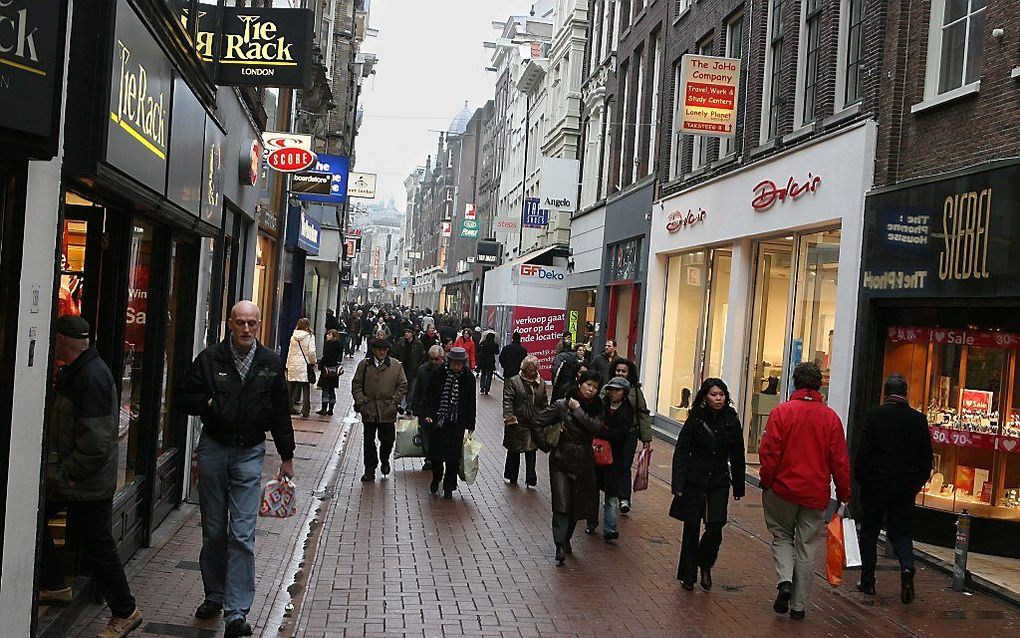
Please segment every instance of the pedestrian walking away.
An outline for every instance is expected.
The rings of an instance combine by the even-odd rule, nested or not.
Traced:
[[[449,353],[447,363],[429,376],[423,412],[419,417],[432,427],[430,450],[433,476],[430,486],[431,493],[436,494],[442,483],[445,499],[451,499],[457,488],[457,480],[466,432],[474,432],[476,419],[475,377],[468,367],[468,354],[463,348],[455,347]]]
[[[90,327],[86,319],[66,314],[55,321],[54,356],[64,366],[58,370],[51,406],[51,458],[47,470],[45,511],[47,520],[66,508],[69,542],[80,549],[83,561],[92,571],[94,582],[110,609],[111,617],[100,638],[122,638],[140,626],[143,620],[127,581],[112,532],[113,497],[117,486],[119,405],[114,377],[96,349],[89,344]],[[72,588],[67,585],[60,558],[48,525],[44,525],[40,562],[39,605],[69,605],[74,599]]]
[[[310,402],[310,388],[312,381],[312,371],[317,363],[317,358],[314,338],[311,332],[311,321],[307,318],[300,318],[289,342],[287,358],[287,378],[290,385],[291,397],[294,405],[302,404],[301,416],[305,418],[309,417],[311,409]],[[292,407],[289,412],[294,415],[300,414],[298,410]]]
[[[503,445],[507,451],[503,477],[512,485],[518,485],[520,469],[520,458],[523,453],[525,459],[525,478],[526,486],[533,487],[537,484],[537,446],[533,438],[532,429],[535,425],[538,414],[548,407],[546,385],[539,373],[539,359],[529,354],[522,363],[520,373],[504,382],[503,409],[504,430]]]
[[[596,484],[604,496],[603,517],[603,536],[606,541],[613,541],[619,537],[617,526],[618,516],[620,512],[620,496],[623,490],[623,484],[629,482],[629,467],[626,463],[624,448],[634,420],[631,407],[626,398],[630,388],[630,382],[624,377],[614,377],[604,387],[604,406],[605,410],[602,427],[597,437],[610,443],[612,454],[612,463],[596,467]],[[597,531],[598,521],[597,517],[587,521],[586,533],[590,535]]]
[[[340,340],[341,334],[337,329],[329,329],[326,334],[322,357],[318,361],[319,376],[317,385],[322,391],[322,408],[315,413],[319,415],[332,415],[336,404],[336,390],[339,385],[339,379],[343,372],[342,360],[343,356],[343,347]]]
[[[734,499],[739,500],[745,495],[745,458],[742,429],[736,412],[733,408],[728,388],[720,378],[709,378],[704,381],[695,398],[695,402],[679,434],[673,455],[671,488],[674,496],[669,515],[683,522],[682,544],[678,563],[677,576],[685,590],[693,590],[699,569],[701,587],[709,592],[713,584],[711,571],[716,561],[722,541],[722,531],[727,521],[727,509],[731,484]]]
[[[426,422],[422,416],[428,412],[428,393],[430,386],[430,379],[443,365],[445,361],[445,354],[442,348],[436,344],[429,349],[427,361],[418,367],[414,384],[414,390],[410,402],[410,408],[413,414],[418,416],[419,429],[422,439],[422,445],[425,455],[425,459],[422,470],[429,471],[433,468],[430,455],[433,426],[431,422]]]
[[[572,554],[571,538],[578,521],[597,518],[598,495],[595,474],[595,461],[592,440],[602,427],[603,404],[598,396],[602,380],[597,372],[589,371],[582,376],[578,385],[568,394],[568,398],[561,399],[538,415],[535,433],[544,438],[544,445],[552,447],[549,456],[549,468],[552,499],[552,524],[556,563],[564,564],[566,555]],[[554,433],[551,441],[548,434],[551,429]],[[559,423],[559,428],[545,427]]]
[[[512,336],[512,342],[503,347],[499,355],[498,359],[503,372],[503,379],[507,380],[520,373],[521,364],[528,353],[527,349],[521,344],[521,336],[518,332],[514,332]]]
[[[261,312],[253,302],[241,301],[232,308],[228,324],[230,335],[220,343],[207,348],[194,360],[178,393],[179,406],[185,413],[201,417],[203,428],[198,446],[199,492],[203,539],[200,560],[205,599],[195,612],[197,618],[206,619],[215,617],[222,611],[225,623],[225,638],[253,635],[247,620],[255,595],[255,527],[260,504],[260,488],[267,430],[271,433],[282,462],[276,478],[295,477],[293,459],[295,443],[290,412],[290,397],[282,363],[275,353],[259,344],[255,337],[261,322]]]
[[[377,466],[385,477],[391,472],[390,457],[395,439],[395,424],[398,413],[398,407],[406,394],[407,384],[402,365],[389,356],[390,346],[387,341],[377,338],[370,343],[371,356],[360,361],[352,379],[352,394],[355,410],[361,415],[363,422],[365,472],[360,479],[365,482],[374,481]],[[378,449],[375,443],[378,436]]]
[[[860,511],[860,544],[862,568],[858,590],[869,595],[876,594],[877,541],[883,520],[887,516],[887,536],[894,549],[900,565],[901,601],[906,605],[914,600],[914,577],[915,573],[912,537],[912,521],[916,496],[931,476],[933,461],[933,451],[928,422],[924,414],[909,406],[907,381],[901,374],[893,374],[884,381],[884,402],[866,413],[854,467],[854,476],[860,488],[858,503]]]
[[[631,408],[631,413],[633,420],[626,439],[624,449],[624,457],[627,480],[623,483],[620,495],[620,512],[626,514],[632,510],[632,487],[631,476],[639,441],[643,449],[649,449],[653,438],[650,412],[639,379],[637,366],[633,361],[619,357],[613,364],[615,376],[626,378],[630,385],[627,395],[627,400]]]
[[[490,395],[492,380],[495,373],[496,365],[496,359],[499,351],[499,347],[496,341],[495,333],[487,330],[478,346],[477,355],[477,364],[479,375],[479,387],[481,395]]]
[[[851,499],[850,472],[844,429],[838,415],[825,404],[820,391],[822,376],[819,366],[812,362],[802,362],[795,367],[793,377],[795,390],[790,400],[775,407],[770,414],[759,450],[760,466],[760,485],[763,490],[763,505],[766,524],[773,537],[772,552],[778,579],[778,593],[772,609],[780,615],[789,612],[792,619],[803,619],[814,576],[814,561],[824,514],[830,500],[831,482],[835,482],[837,500],[845,505]]]

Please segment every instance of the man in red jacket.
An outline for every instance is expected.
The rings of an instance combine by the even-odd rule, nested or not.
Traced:
[[[773,536],[772,551],[778,576],[778,594],[773,606],[774,612],[802,620],[813,577],[814,563],[824,512],[830,501],[831,479],[835,481],[837,501],[847,503],[851,496],[850,471],[845,434],[839,416],[826,405],[819,391],[823,377],[817,364],[805,361],[795,367],[793,376],[795,391],[789,401],[778,406],[770,413],[760,450],[760,485],[763,490],[763,504],[766,523]]]

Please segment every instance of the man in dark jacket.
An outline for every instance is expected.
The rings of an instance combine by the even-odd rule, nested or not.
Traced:
[[[521,338],[520,333],[514,331],[511,342],[503,347],[499,355],[499,363],[503,370],[503,379],[507,380],[519,374],[522,362],[529,353],[521,343]]]
[[[595,357],[591,364],[591,370],[599,373],[604,382],[613,376],[613,363],[616,359],[618,353],[616,345],[613,340],[607,340],[604,349],[603,353]]]
[[[560,353],[573,351],[572,337],[571,332],[565,330],[562,334],[562,338],[557,342],[555,352],[558,356]]]
[[[893,374],[884,381],[884,403],[868,411],[865,419],[853,474],[860,486],[861,525],[860,540],[862,571],[858,590],[874,596],[878,536],[884,516],[888,516],[887,535],[896,552],[901,568],[901,600],[906,605],[914,599],[914,567],[911,524],[916,496],[931,475],[933,451],[926,415],[911,408],[907,400],[908,384],[902,375]]]
[[[334,313],[333,309],[327,309],[325,312],[325,329],[327,332],[334,329],[336,330],[340,330],[340,323]]]
[[[414,338],[413,330],[409,327],[404,329],[402,338],[395,343],[392,352],[392,356],[401,362],[408,384],[407,396],[413,394],[417,370],[425,356],[421,341]]]
[[[363,482],[375,481],[375,471],[378,464],[384,477],[391,472],[390,457],[395,439],[395,424],[398,413],[397,408],[406,396],[407,382],[402,365],[398,365],[389,355],[391,346],[387,341],[376,338],[370,344],[370,356],[359,362],[352,380],[352,395],[355,410],[362,416],[364,437],[363,445],[365,472],[361,478]],[[380,444],[376,448],[376,436]]]
[[[427,394],[431,376],[445,363],[445,353],[440,345],[432,345],[427,352],[427,360],[418,367],[413,387],[413,392],[409,403],[412,413],[419,416],[419,430],[422,436],[422,446],[426,455],[422,471],[429,471],[432,467],[429,453],[432,431],[432,425],[420,418],[428,408],[428,399]]]
[[[260,492],[263,462],[266,452],[266,431],[270,431],[281,460],[277,478],[294,476],[293,458],[295,443],[289,408],[289,395],[284,366],[277,355],[257,342],[255,336],[261,322],[261,312],[253,302],[241,301],[232,307],[228,324],[231,335],[218,344],[206,348],[193,362],[178,394],[178,405],[184,412],[201,417],[203,428],[198,448],[199,487],[203,540],[200,562],[206,599],[198,608],[194,616],[204,619],[216,617],[222,610],[226,625],[225,638],[251,635],[252,629],[246,620],[255,596],[254,532],[261,501]]]
[[[85,562],[91,565],[94,581],[110,608],[112,617],[102,636],[112,638],[126,636],[143,622],[130,590],[112,534],[112,501],[117,485],[119,410],[116,385],[111,371],[95,349],[89,347],[90,326],[82,317],[62,316],[55,323],[54,348],[56,359],[67,364],[58,372],[52,407],[50,459],[48,469],[47,496],[47,519],[66,507],[70,538],[80,544]],[[69,604],[73,599],[72,589],[66,585],[59,556],[48,528],[44,526],[40,577],[42,589],[39,593],[39,604]]]

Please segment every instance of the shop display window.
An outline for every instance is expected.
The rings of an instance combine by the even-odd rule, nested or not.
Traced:
[[[921,506],[957,512],[967,509],[975,515],[1020,520],[1020,383],[1018,365],[1020,357],[1020,334],[987,331],[905,326],[893,326],[887,332],[883,374],[901,373],[906,377],[910,388],[908,399],[912,407],[927,414],[934,450],[934,460],[930,478],[916,499]]]
[[[136,220],[133,224],[127,268],[128,275],[127,306],[125,317],[123,370],[122,374],[118,466],[118,489],[135,478],[142,428],[140,409],[145,376],[144,367],[148,311],[149,282],[153,240],[153,230],[151,225]]]
[[[65,220],[62,236],[61,257],[61,275],[58,304],[58,316],[80,316],[82,312],[82,304],[84,292],[86,244],[89,222],[82,220]]]

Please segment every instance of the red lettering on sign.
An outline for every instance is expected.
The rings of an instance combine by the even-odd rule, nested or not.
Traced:
[[[806,193],[814,193],[823,179],[819,176],[813,176],[809,171],[807,179],[804,183],[798,183],[794,177],[789,178],[785,188],[780,188],[773,180],[764,180],[758,183],[752,190],[755,195],[751,203],[754,210],[761,212],[769,209],[778,201],[784,201],[788,198],[794,201]]]

